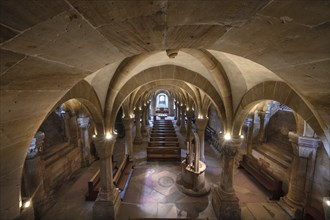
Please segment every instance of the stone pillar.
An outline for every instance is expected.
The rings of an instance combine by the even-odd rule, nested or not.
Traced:
[[[177,118],[176,125],[179,126],[181,125],[181,119],[180,115],[181,111],[180,109],[182,108],[179,104],[178,102],[177,109]]]
[[[175,105],[174,116],[174,120],[177,120],[177,116],[178,106],[177,101],[175,101]]]
[[[252,156],[253,140],[254,123],[254,112],[250,114],[249,113],[248,124],[247,122],[248,130],[246,139],[247,141],[247,156]]]
[[[135,156],[134,158],[133,140],[132,133],[133,123],[133,119],[129,117],[125,117],[121,119],[123,120],[122,121],[124,126],[125,132],[125,154],[128,154],[131,161],[134,160]]]
[[[143,139],[142,138],[140,125],[141,111],[140,109],[136,108],[134,111],[135,116],[136,128],[136,132],[134,142],[134,144],[142,144]]]
[[[169,108],[169,115],[172,116],[174,115],[173,108],[173,97],[169,97],[168,110]]]
[[[238,151],[238,149],[241,144],[241,139],[239,136],[235,136],[230,139],[224,142],[220,150],[222,154],[223,163],[223,167],[221,175],[220,184],[214,190],[212,196],[212,202],[213,208],[218,219],[228,220],[232,220],[241,219],[241,211],[239,205],[239,201],[235,194],[233,186],[234,161],[234,159]]]
[[[205,157],[204,153],[205,149],[204,150],[205,136],[205,129],[208,123],[208,118],[197,118],[195,122],[196,127],[198,131],[198,135],[200,140],[200,150],[201,160],[204,161],[205,161]]]
[[[70,121],[70,117],[69,112],[68,112],[64,110],[60,112],[62,113],[61,114],[64,122],[65,136],[65,141],[70,144],[71,142],[70,127],[69,125]]]
[[[81,147],[81,159],[82,167],[86,166],[85,167],[90,165],[91,161],[90,146],[89,135],[89,131],[88,129],[90,124],[89,123],[90,120],[89,117],[79,117],[78,119],[77,117],[77,122],[81,130],[81,137],[83,141],[83,143]]]
[[[180,132],[182,133],[186,133],[185,118],[185,106],[181,106],[181,119]]]
[[[142,133],[143,137],[146,137],[147,135],[146,120],[146,114],[147,116],[146,112],[146,108],[145,104],[142,108],[142,115],[141,130],[141,135]]]
[[[259,109],[258,114],[260,121],[260,126],[258,136],[258,141],[259,143],[263,143],[264,141],[265,125],[265,115],[266,115],[265,111],[260,110]]]
[[[194,113],[192,110],[188,110],[186,113],[187,117],[187,130],[186,141],[189,141],[190,139],[192,127],[192,120]]]
[[[146,126],[149,126],[150,112],[150,104],[148,103],[146,107],[145,123]]]
[[[115,188],[113,181],[112,153],[116,139],[116,136],[114,136],[110,139],[106,139],[104,135],[98,135],[94,140],[95,146],[97,151],[100,158],[100,190],[97,198],[94,204],[93,209],[93,220],[115,219],[119,209],[120,203],[120,199],[119,192]]]
[[[317,149],[320,145],[320,140],[318,139],[301,136],[299,136],[293,132],[289,132],[289,139],[292,145],[293,151],[293,159],[291,167],[290,179],[288,188],[288,192],[285,196],[281,198],[280,205],[294,218],[301,218],[302,214],[303,206],[308,202],[311,191],[311,185],[313,180],[314,174],[314,170],[316,153]]]
[[[26,195],[32,199],[33,206],[34,212],[34,218],[39,219],[43,212],[45,212],[50,206],[54,204],[51,195],[48,199],[47,197],[44,185],[43,176],[44,178],[44,164],[40,157],[40,154],[42,151],[45,135],[43,132],[38,131],[33,139],[28,151],[25,162],[23,175],[25,187]]]

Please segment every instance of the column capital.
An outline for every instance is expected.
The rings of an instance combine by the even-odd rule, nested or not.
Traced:
[[[112,153],[114,145],[116,141],[116,135],[111,135],[113,136],[109,139],[106,138],[105,135],[97,135],[94,139],[94,143],[99,156],[101,159],[104,158],[110,157]]]
[[[88,128],[90,120],[90,118],[88,117],[78,117],[77,120],[77,122],[80,128]]]
[[[307,158],[311,155],[315,153],[317,149],[320,145],[320,140],[316,138],[312,138],[308,137],[300,136],[298,134],[291,132],[289,132],[288,136],[292,146],[294,155],[301,157]]]
[[[195,124],[198,130],[205,130],[206,127],[209,119],[204,117],[205,118],[198,118],[195,120]]]
[[[224,140],[222,145],[220,149],[221,153],[228,157],[233,158],[235,157],[238,152],[238,148],[240,147],[242,143],[242,138],[241,140],[240,136],[234,136],[229,140]]]
[[[124,117],[123,119],[122,117],[122,122],[123,124],[125,129],[132,129],[133,127],[133,125],[134,119],[130,117]]]

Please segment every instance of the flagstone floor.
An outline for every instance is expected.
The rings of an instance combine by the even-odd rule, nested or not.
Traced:
[[[118,216],[118,220],[125,220],[131,218],[196,218],[207,218],[210,220],[216,219],[211,202],[212,192],[206,196],[198,197],[194,197],[188,196],[179,191],[175,183],[177,175],[180,174],[180,162],[146,161],[146,154],[147,138],[143,144],[134,146],[136,158],[136,165],[130,182],[124,198],[121,204]],[[88,202],[84,201],[84,195],[87,190],[87,181],[98,168],[98,160],[89,167],[81,169],[73,175],[72,179],[66,184],[61,187],[56,195],[56,204],[41,219],[87,219],[92,219],[92,210],[93,202]],[[269,193],[242,169],[236,169],[234,175],[234,186],[236,194],[240,201],[242,219],[261,220],[279,220],[292,219],[280,207],[276,202],[268,200]],[[220,160],[220,154],[206,143],[205,148],[205,153],[207,169],[205,175],[208,182],[213,189],[219,181],[221,169]],[[124,154],[124,139],[118,139],[114,151],[114,159],[119,165]],[[176,128],[182,150],[182,158],[186,153],[184,147],[183,138]]]

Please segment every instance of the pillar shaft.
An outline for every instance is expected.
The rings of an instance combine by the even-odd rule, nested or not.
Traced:
[[[253,140],[254,123],[254,111],[253,113],[249,115],[248,124],[248,131],[246,139],[247,137],[247,154],[248,156],[252,156]]]
[[[185,106],[181,106],[181,119],[180,132],[182,133],[186,133],[185,117]]]
[[[186,112],[187,118],[187,127],[186,140],[189,141],[190,139],[192,127],[192,120],[194,112],[190,110]]]
[[[281,200],[290,208],[289,212],[292,216],[297,218],[301,217],[303,207],[306,202],[308,202],[306,199],[311,190],[311,183],[313,178],[314,172],[315,159],[316,151],[319,146],[319,140],[314,138],[303,137],[289,131],[289,139],[291,143],[293,150],[293,159],[291,167],[290,180],[287,195]]]
[[[258,114],[260,121],[260,126],[258,135],[258,139],[259,143],[263,143],[264,141],[265,125],[265,115],[266,115],[265,111],[259,111]]]
[[[181,125],[181,115],[180,117],[181,109],[182,108],[178,103],[177,108],[177,120],[176,125],[179,126]]]
[[[233,186],[234,159],[238,151],[238,148],[241,144],[241,139],[238,135],[229,140],[224,142],[221,148],[222,157],[223,161],[223,167],[219,186],[215,188],[212,197],[212,204],[215,212],[218,219],[241,219],[241,214],[239,205],[239,201],[235,194]]]
[[[90,124],[89,123],[90,120],[89,117],[80,117],[76,119],[81,130],[81,138],[83,143],[82,144],[81,150],[82,160],[82,166],[89,166],[90,162],[91,162],[90,147],[89,135],[89,131],[88,129]]]
[[[110,219],[115,219],[120,205],[120,199],[119,192],[115,188],[113,181],[112,153],[116,139],[116,136],[114,136],[110,139],[105,139],[105,135],[98,135],[94,141],[96,149],[100,158],[100,190],[96,201],[93,207],[93,220]]]
[[[124,126],[125,132],[125,154],[128,154],[130,159],[134,159],[133,139],[132,129],[133,127],[133,118],[127,117],[123,117],[122,120]]]
[[[140,122],[141,114],[141,110],[137,108],[136,109],[134,112],[135,114],[136,131],[134,142],[134,144],[141,144],[143,140],[142,138],[141,131]]]
[[[195,124],[198,130],[198,134],[200,141],[200,150],[201,160],[204,161],[205,161],[205,154],[204,156],[205,148],[204,149],[205,141],[205,129],[208,123],[208,118],[197,118]]]

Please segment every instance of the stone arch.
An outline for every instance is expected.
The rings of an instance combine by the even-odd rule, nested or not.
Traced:
[[[284,82],[278,81],[267,81],[257,85],[249,90],[243,97],[236,111],[234,120],[233,125],[232,134],[236,135],[240,134],[241,128],[244,121],[249,112],[258,102],[266,100],[274,100],[283,104],[290,108],[298,114],[311,126],[322,141],[325,148],[330,156],[329,141],[329,131],[324,123],[320,117],[310,104],[296,91]]]
[[[209,81],[199,74],[190,70],[178,66],[168,65],[163,65],[165,66],[153,67],[148,69],[141,72],[133,77],[128,81],[124,85],[118,93],[112,106],[116,106],[114,109],[110,109],[110,106],[106,106],[106,111],[111,113],[106,117],[106,128],[112,130],[113,128],[114,115],[118,110],[118,106],[120,106],[127,96],[136,88],[147,83],[159,80],[176,80],[184,82],[189,83],[197,87],[206,93],[219,109],[218,112],[225,123],[226,117],[223,103],[221,98],[214,87],[213,87]]]
[[[61,104],[71,99],[76,99],[80,101],[89,111],[94,120],[97,132],[104,132],[104,124],[103,122],[101,106],[97,96],[92,86],[83,80],[77,83],[69,90],[55,103],[50,103],[44,106],[47,110],[44,115],[36,117],[39,120],[34,121],[34,125],[33,128],[27,129],[25,132],[26,137],[23,141],[19,143],[21,147],[15,150],[15,154],[13,156],[15,157],[14,162],[19,164],[19,166],[15,172],[16,173],[15,177],[8,177],[7,181],[10,186],[15,188],[17,192],[15,196],[13,193],[1,193],[3,199],[13,202],[14,200],[17,205],[16,210],[10,211],[12,212],[19,213],[19,202],[21,190],[21,179],[23,171],[23,166],[27,153],[30,144],[32,139],[41,125],[54,110]],[[8,162],[4,161],[1,165],[11,166],[13,164]],[[11,156],[8,160],[13,160]],[[1,168],[6,169],[6,166]]]

